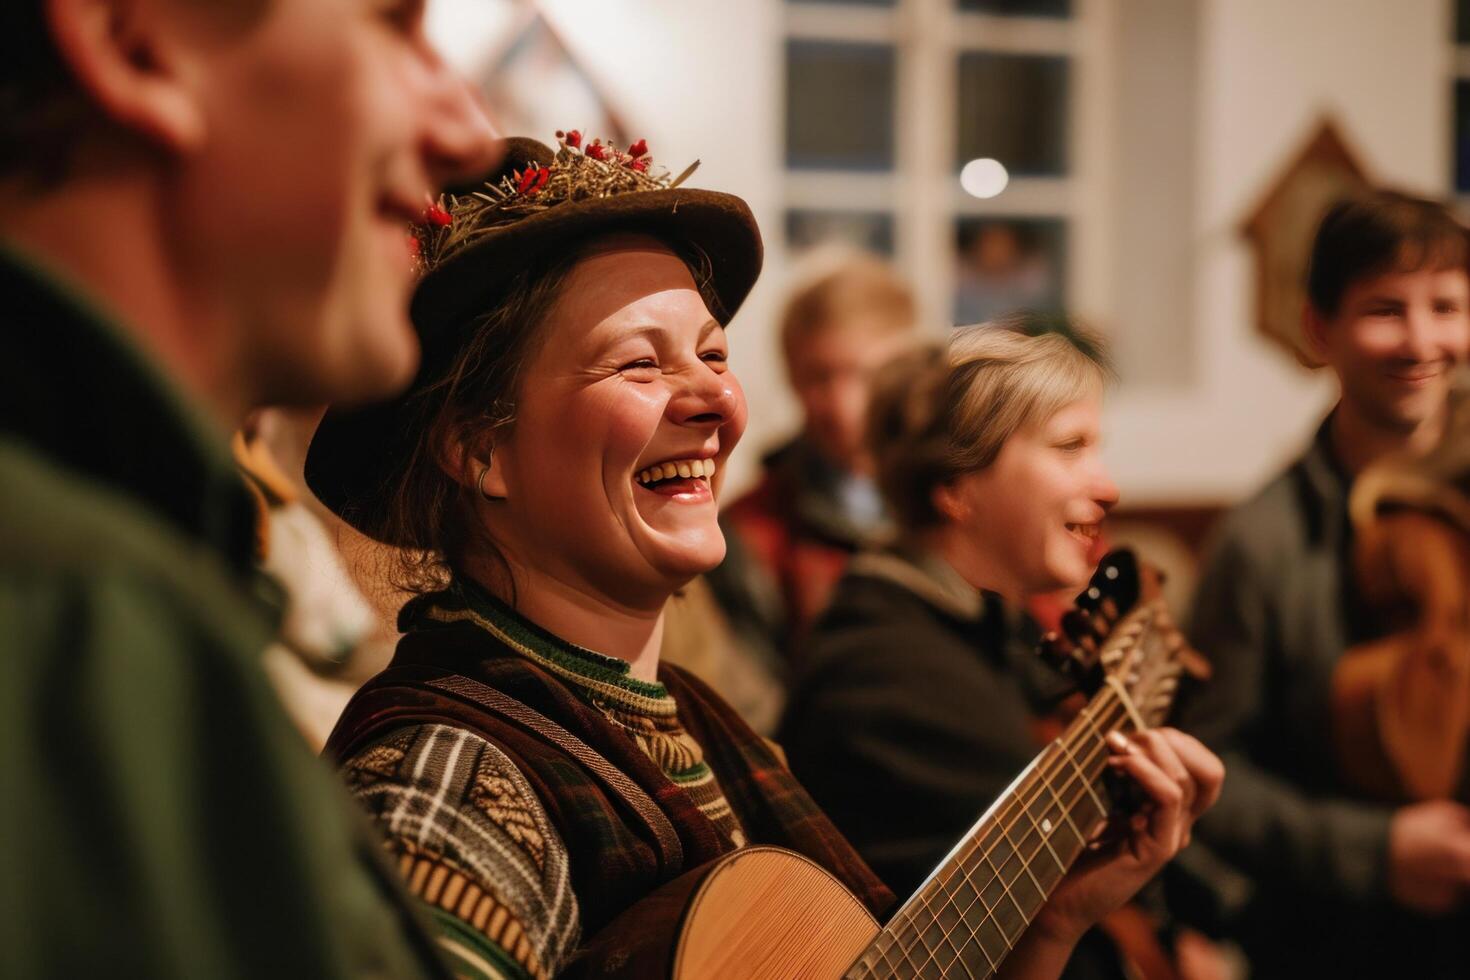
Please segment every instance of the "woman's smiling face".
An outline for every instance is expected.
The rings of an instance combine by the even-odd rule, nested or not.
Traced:
[[[543,341],[523,376],[514,427],[497,441],[485,491],[504,500],[482,509],[491,535],[513,566],[633,609],[660,604],[687,580],[716,566],[724,558],[725,542],[717,520],[716,496],[727,458],[743,431],[748,414],[742,390],[728,367],[725,331],[709,311],[682,259],[649,237],[618,236],[575,266],[543,327]]]

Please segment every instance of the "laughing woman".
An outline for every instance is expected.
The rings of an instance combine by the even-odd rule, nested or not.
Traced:
[[[580,944],[662,884],[745,843],[781,844],[824,866],[878,915],[892,898],[761,739],[697,678],[658,661],[665,603],[680,587],[724,557],[715,503],[725,464],[746,423],[745,398],[728,366],[725,327],[755,281],[761,261],[760,236],[743,201],[651,175],[642,142],[624,153],[569,133],[555,151],[529,140],[510,140],[505,165],[477,195],[457,199],[421,233],[426,275],[413,305],[424,353],[418,378],[406,396],[384,406],[328,414],[310,447],[307,479],[323,501],[365,533],[404,550],[400,580],[419,594],[400,613],[403,637],[391,666],[355,696],[329,743],[356,794],[377,820],[413,892],[423,900],[457,972],[472,976],[549,976],[564,968]],[[1213,759],[1131,752],[1122,761],[1158,803],[1161,817],[1125,851],[1061,886],[1055,912],[1027,933],[1006,967],[1027,976],[1054,976],[1080,933],[1165,863],[1217,786]]]

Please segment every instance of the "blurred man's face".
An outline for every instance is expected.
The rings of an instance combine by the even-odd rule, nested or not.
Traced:
[[[825,328],[797,342],[786,353],[791,382],[804,412],[804,431],[829,462],[849,472],[862,473],[871,469],[865,448],[865,431],[873,377],[880,368],[914,341],[912,329],[860,322]]]
[[[1346,290],[1336,315],[1321,322],[1316,333],[1322,357],[1340,378],[1344,398],[1362,417],[1388,429],[1410,432],[1443,411],[1454,365],[1464,360],[1470,347],[1470,280],[1461,268],[1388,273],[1354,283]]]
[[[414,275],[407,228],[445,180],[488,167],[493,159],[490,126],[466,88],[443,65],[424,38],[422,0],[267,0],[249,26],[213,37],[199,84],[207,128],[203,146],[180,161],[176,199],[179,251],[197,305],[239,325],[242,356],[265,401],[291,403],[362,400],[389,394],[410,380],[419,354],[406,312]]]

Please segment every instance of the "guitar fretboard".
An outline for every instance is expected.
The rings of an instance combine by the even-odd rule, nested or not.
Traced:
[[[967,834],[935,872],[901,908],[845,976],[851,980],[885,977],[990,977],[998,969],[1111,810],[1103,782],[1108,752],[1104,739],[1109,732],[1134,730],[1134,713],[1110,685],[1099,692],[1059,738],[1052,742]]]

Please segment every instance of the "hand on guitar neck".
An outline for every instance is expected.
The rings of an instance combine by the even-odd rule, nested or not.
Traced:
[[[1171,728],[1160,728],[1124,736],[1115,731],[1109,738],[1109,767],[1130,777],[1144,792],[1147,802],[1131,817],[1126,835],[1100,850],[1085,854],[1056,888],[1049,901],[1005,963],[999,975],[1006,977],[1058,976],[1081,934],[1128,900],[1189,842],[1192,823],[1216,800],[1225,772],[1219,759],[1194,738]]]

